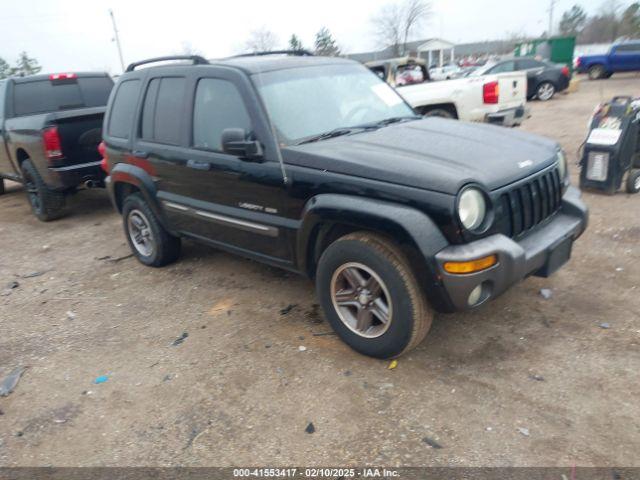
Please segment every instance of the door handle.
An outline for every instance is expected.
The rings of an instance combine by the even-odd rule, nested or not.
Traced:
[[[209,170],[211,164],[208,162],[204,161],[192,160],[191,159],[187,161],[187,167],[199,170]]]
[[[145,159],[149,157],[149,153],[145,151],[138,150],[134,150],[132,153],[133,156],[139,158]]]

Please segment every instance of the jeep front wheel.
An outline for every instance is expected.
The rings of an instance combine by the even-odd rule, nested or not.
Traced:
[[[366,355],[379,358],[391,358],[399,356],[415,347],[423,340],[431,325],[433,313],[424,296],[406,257],[398,247],[383,237],[372,233],[360,232],[347,235],[332,243],[323,253],[319,262],[316,281],[319,299],[329,323],[343,341],[355,350]]]
[[[179,257],[181,246],[180,238],[174,236],[165,230],[152,210],[141,195],[137,193],[127,196],[123,205],[123,221],[126,238],[132,251],[139,261],[147,266],[160,267],[173,262]]]

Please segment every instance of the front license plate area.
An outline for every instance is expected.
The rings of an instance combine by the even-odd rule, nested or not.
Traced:
[[[554,273],[570,259],[573,242],[573,238],[569,237],[558,244],[552,249],[545,265],[537,272],[537,276],[548,277]]]

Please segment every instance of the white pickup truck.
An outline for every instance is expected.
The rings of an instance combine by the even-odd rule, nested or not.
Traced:
[[[398,93],[417,111],[426,116],[438,116],[476,122],[484,122],[508,126],[520,125],[529,115],[526,105],[527,81],[525,72],[512,72],[469,77],[437,82],[431,82],[423,60],[405,57],[380,61],[370,62],[365,65],[397,89]]]

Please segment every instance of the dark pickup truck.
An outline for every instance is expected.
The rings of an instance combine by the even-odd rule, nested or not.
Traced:
[[[194,65],[173,64],[137,69],[162,58],[131,65],[119,81],[109,101],[104,130],[107,187],[114,204],[123,217],[125,235],[135,256],[145,265],[159,267],[178,259],[182,236],[315,278],[319,299],[329,322],[341,338],[357,351],[376,357],[394,357],[416,346],[428,332],[434,311],[451,312],[479,307],[530,275],[548,276],[569,260],[573,243],[587,227],[587,210],[577,189],[570,185],[565,156],[556,141],[502,128],[436,118],[423,119],[384,81],[360,64],[343,59],[306,56],[259,55],[210,62],[200,57],[172,57],[176,60],[191,59]]]
[[[4,193],[4,178],[24,184],[34,214],[42,221],[54,220],[62,214],[66,196],[82,184],[89,187],[103,185],[105,175],[100,166],[100,156],[97,149],[101,139],[101,130],[106,104],[113,85],[112,79],[105,73],[64,73],[11,78],[0,82],[0,194]]]

